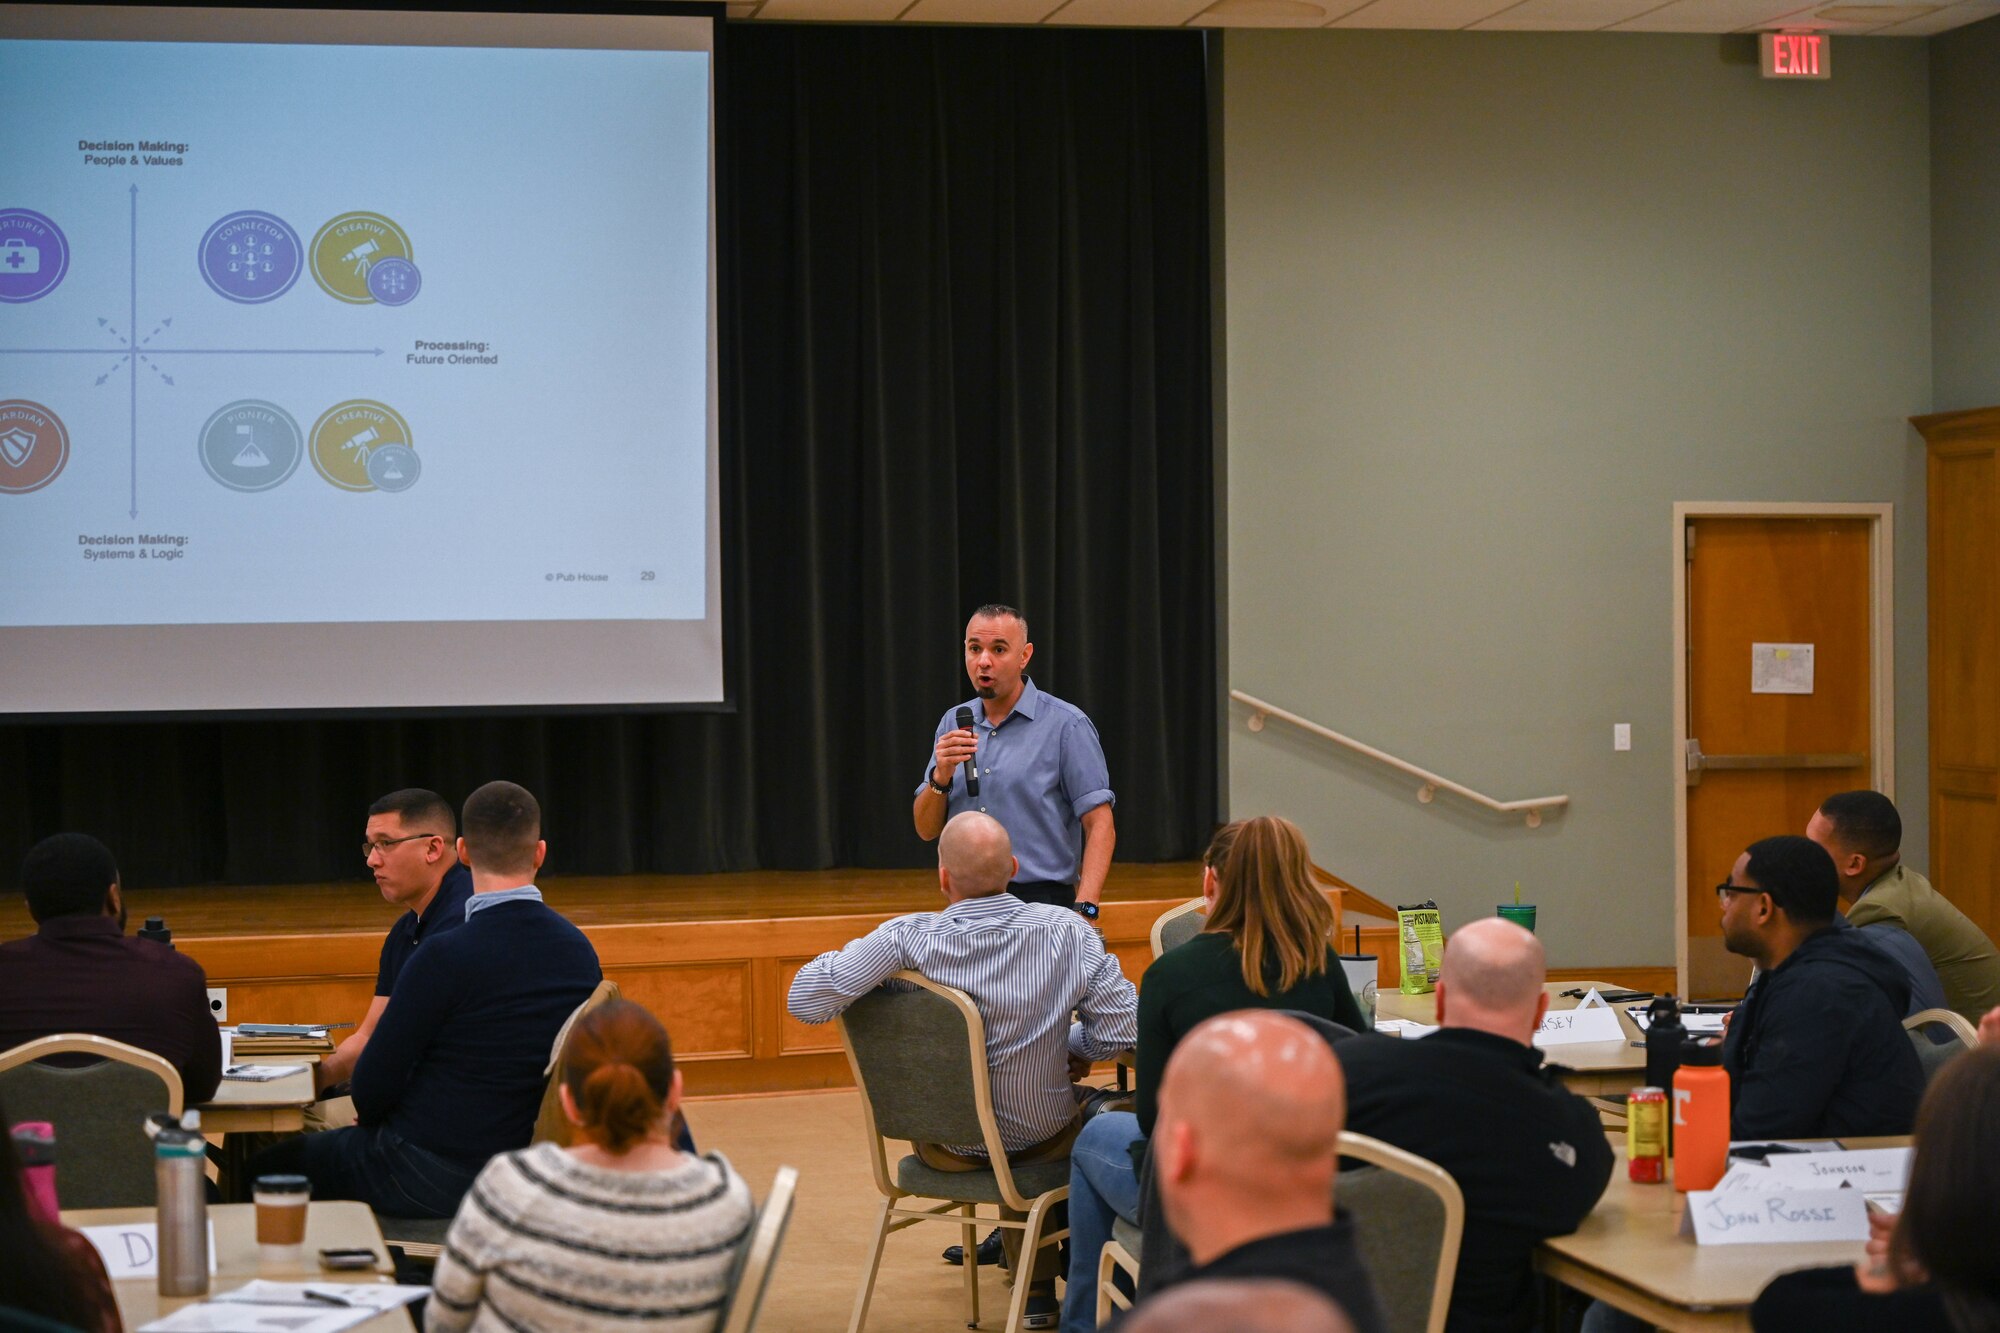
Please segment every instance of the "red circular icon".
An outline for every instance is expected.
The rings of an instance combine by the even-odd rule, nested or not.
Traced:
[[[36,491],[50,484],[63,471],[69,456],[69,436],[61,420],[45,406],[26,400],[0,400],[0,493],[20,494]]]

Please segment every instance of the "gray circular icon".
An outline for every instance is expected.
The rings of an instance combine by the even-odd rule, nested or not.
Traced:
[[[261,492],[280,485],[294,473],[303,455],[303,434],[297,422],[282,408],[262,400],[238,400],[216,411],[203,427],[198,441],[201,461],[208,474],[224,487],[243,492]]]
[[[367,475],[378,489],[387,492],[400,492],[408,489],[416,483],[420,476],[421,466],[416,452],[407,445],[390,443],[377,446],[370,452],[366,464]]]

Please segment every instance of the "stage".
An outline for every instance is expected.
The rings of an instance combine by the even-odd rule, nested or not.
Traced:
[[[787,1091],[851,1083],[834,1026],[804,1026],[786,1015],[783,1002],[792,977],[811,958],[857,937],[891,916],[942,907],[934,871],[837,871],[686,876],[554,877],[539,881],[547,900],[590,936],[604,969],[626,997],[647,1005],[669,1025],[690,1095]],[[128,929],[136,931],[148,915],[164,917],[176,947],[203,964],[211,986],[227,989],[227,1021],[322,1023],[359,1020],[371,997],[381,939],[397,915],[367,879],[342,883],[129,890]],[[1114,864],[1100,924],[1109,946],[1135,982],[1150,961],[1150,925],[1159,914],[1199,892],[1198,864]],[[17,939],[34,931],[22,898],[12,894],[0,903],[0,939]]]

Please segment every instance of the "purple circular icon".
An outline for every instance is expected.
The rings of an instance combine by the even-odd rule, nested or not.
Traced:
[[[48,217],[24,208],[0,208],[0,303],[22,303],[34,301],[48,294],[63,280],[69,264],[69,248],[63,232]]]
[[[421,276],[418,269],[411,261],[398,257],[392,257],[375,262],[369,269],[366,278],[367,289],[380,305],[400,306],[408,303],[415,298],[421,287]]]
[[[261,211],[240,211],[227,215],[207,229],[197,252],[202,275],[212,289],[225,298],[241,303],[264,303],[289,291],[302,270],[302,247],[297,233],[283,220]]]

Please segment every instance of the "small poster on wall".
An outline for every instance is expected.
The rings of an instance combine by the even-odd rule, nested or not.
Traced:
[[[1814,693],[1814,645],[1810,643],[1752,643],[1752,694],[1790,694],[1809,695]]]

